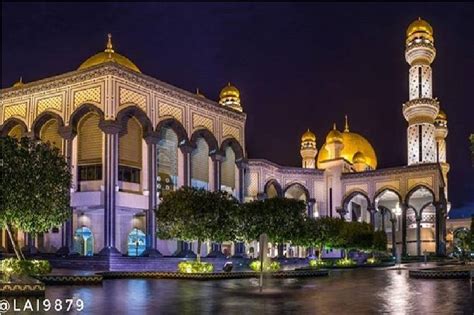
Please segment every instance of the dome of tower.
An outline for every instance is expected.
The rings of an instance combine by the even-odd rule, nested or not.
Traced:
[[[342,135],[341,132],[336,129],[336,125],[334,123],[333,129],[330,131],[326,137],[326,143],[333,143],[337,142],[342,143],[343,141]]]
[[[352,162],[355,163],[364,163],[364,164],[366,163],[366,159],[364,154],[362,152],[358,151],[359,152],[356,152],[352,158]]]
[[[22,80],[22,77],[20,77],[19,81],[15,82],[13,85],[14,88],[19,88],[23,86],[24,84]]]
[[[238,89],[229,82],[221,91],[220,94],[220,99],[231,97],[238,98],[240,98],[240,93]]]
[[[306,132],[304,132],[301,138],[301,142],[309,142],[307,141],[315,142],[316,140],[316,135],[308,129]]]
[[[106,48],[103,52],[100,52],[92,56],[85,61],[79,66],[78,70],[86,69],[97,65],[109,62],[115,62],[133,71],[137,72],[141,72],[137,66],[130,60],[126,57],[122,55],[115,52],[113,48],[111,38],[111,34],[108,34],[108,40]]]
[[[436,118],[436,120],[447,120],[447,116],[445,112],[444,111],[440,109]]]
[[[419,18],[411,23],[408,27],[406,32],[407,42],[411,41],[415,38],[421,37],[429,40],[433,42],[434,40],[433,36],[434,36],[433,28],[432,27],[428,22],[424,20],[419,17]]]

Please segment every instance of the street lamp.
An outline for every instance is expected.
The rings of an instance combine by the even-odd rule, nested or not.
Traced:
[[[399,202],[397,202],[396,206],[393,211],[396,217],[398,227],[400,231],[400,227],[398,222],[400,222],[399,217],[400,217],[402,213],[402,209],[400,207]],[[395,236],[395,241],[393,245],[395,248],[395,252],[396,258],[400,265],[401,260],[400,262],[401,259],[397,258],[398,254],[396,247],[396,238]],[[392,233],[395,233],[395,231],[392,231]]]

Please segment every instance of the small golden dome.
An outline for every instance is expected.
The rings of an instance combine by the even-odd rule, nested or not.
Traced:
[[[240,93],[238,89],[229,82],[228,83],[221,91],[219,96],[220,98],[221,99],[231,97],[236,98],[240,98]]]
[[[301,138],[301,142],[315,142],[316,140],[316,135],[308,129],[307,130],[307,131],[303,133],[302,137]]]
[[[204,98],[205,98],[205,95],[201,93],[202,92],[198,89],[200,88],[196,88],[196,95],[201,97]]]
[[[419,18],[411,23],[408,27],[406,32],[407,42],[411,42],[414,38],[421,37],[427,39],[433,42],[434,40],[434,34],[432,26],[426,21],[422,19],[419,16]]]
[[[19,81],[15,82],[13,85],[14,88],[18,88],[23,86],[24,84],[22,80],[22,76],[21,78],[20,76]]]
[[[138,67],[131,61],[126,57],[115,52],[113,48],[111,38],[111,34],[108,34],[108,40],[107,45],[105,50],[96,54],[89,58],[80,65],[78,69],[79,70],[85,69],[100,64],[108,62],[115,62],[133,71],[141,73]]]
[[[447,116],[445,112],[444,111],[440,109],[436,118],[436,120],[447,120]]]
[[[359,151],[355,153],[352,159],[352,161],[354,164],[357,163],[362,163],[366,164],[366,158],[364,154],[361,152]]]
[[[334,122],[333,128],[328,134],[326,137],[326,143],[333,143],[337,142],[341,143],[343,142],[343,138],[341,132],[337,130],[336,125]]]

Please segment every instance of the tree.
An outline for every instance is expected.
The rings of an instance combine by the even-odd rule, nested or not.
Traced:
[[[239,236],[245,240],[250,241],[257,240],[261,234],[266,233],[271,241],[278,244],[282,244],[289,241],[296,241],[303,225],[305,216],[306,206],[303,201],[278,197],[262,200],[258,200],[243,204],[239,213]]]
[[[373,250],[376,251],[386,251],[387,249],[387,236],[385,232],[386,231],[380,230],[379,231],[375,231],[373,234]]]
[[[347,260],[348,252],[353,249],[367,250],[372,248],[373,244],[373,227],[369,224],[365,222],[344,222],[341,232],[339,241],[341,242],[336,247],[345,249],[345,257]]]
[[[175,238],[188,241],[197,240],[198,244],[197,253],[197,260],[200,261],[201,249],[202,242],[207,241],[216,241],[221,242],[235,239],[236,221],[236,215],[238,208],[238,201],[228,193],[219,191],[213,192],[202,189],[198,189],[187,187],[183,187],[178,190],[165,193],[161,202],[156,210],[156,214],[158,237],[165,239]]]
[[[11,137],[0,137],[1,159],[3,161],[1,177],[0,224],[6,229],[12,243],[13,248],[18,259],[24,258],[12,233],[12,227],[34,235],[48,230],[61,224],[71,216],[70,201],[70,190],[71,176],[66,161],[57,148],[52,147],[48,144],[37,141],[24,137],[19,141]]]
[[[300,235],[298,239],[298,244],[302,246],[318,248],[318,259],[322,259],[322,253],[325,247],[334,247],[342,243],[340,239],[342,227],[344,223],[343,219],[328,217],[321,217],[316,219],[312,218],[307,218],[302,227]]]

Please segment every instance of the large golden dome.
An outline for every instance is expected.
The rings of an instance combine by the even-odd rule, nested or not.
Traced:
[[[231,97],[236,98],[240,98],[240,93],[238,89],[229,82],[228,83],[221,91],[219,97],[220,95],[220,99]]]
[[[316,140],[316,135],[308,129],[307,129],[306,133],[305,131],[301,138],[301,142],[306,142],[310,141],[311,142],[315,142]]]
[[[407,42],[411,41],[415,38],[420,37],[425,38],[433,42],[434,40],[433,36],[434,34],[432,26],[426,21],[422,19],[419,16],[419,18],[411,23],[408,27],[406,32]]]
[[[100,64],[108,62],[115,62],[133,71],[137,72],[141,72],[137,66],[131,61],[126,57],[115,52],[112,45],[111,38],[111,34],[108,34],[108,40],[107,45],[105,50],[96,54],[89,58],[80,65],[78,69],[79,70],[85,69]]]
[[[371,167],[372,169],[376,169],[377,165],[377,158],[374,150],[372,146],[368,140],[359,134],[351,132],[349,130],[347,122],[346,123],[346,127],[344,132],[338,132],[342,138],[343,148],[341,152],[341,157],[350,162],[350,163],[354,163],[353,158],[363,156],[365,159],[365,163]],[[329,159],[329,153],[326,149],[327,144],[331,139],[330,134],[335,130],[331,130],[326,139],[326,143],[322,147],[318,154],[317,163],[318,168],[322,168],[320,166],[321,162]]]

